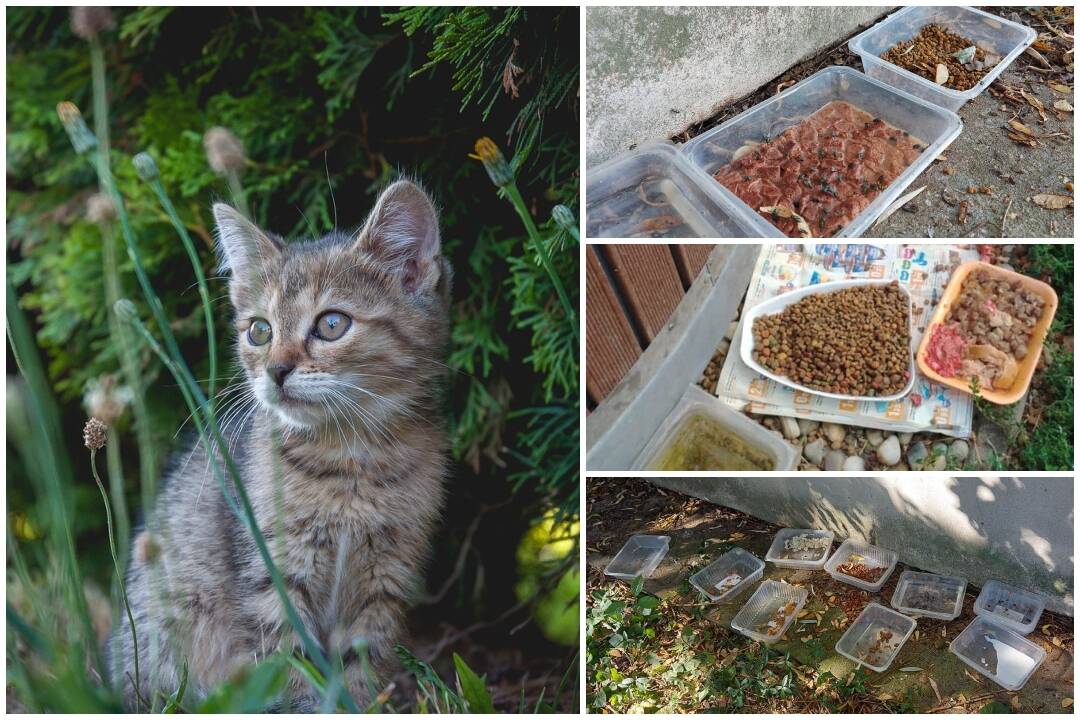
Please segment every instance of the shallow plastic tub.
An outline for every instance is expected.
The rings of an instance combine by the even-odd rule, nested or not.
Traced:
[[[612,577],[625,580],[633,580],[638,577],[647,578],[652,574],[668,552],[670,540],[670,536],[638,535],[633,535],[624,545],[604,570],[605,574]]]
[[[1030,633],[1037,625],[1046,604],[1046,599],[1039,594],[996,580],[990,580],[985,584],[976,600],[974,607],[976,614],[1009,628],[1023,635]]]
[[[701,442],[692,444],[706,466],[700,470],[784,471],[794,469],[798,461],[799,453],[795,447],[695,385],[690,385],[680,400],[643,449],[632,466],[632,470],[686,471],[693,468],[671,466],[673,452],[691,442],[691,434],[706,429],[722,439],[723,444]]]
[[[762,577],[765,563],[751,553],[741,548],[733,548],[690,578],[690,583],[702,593],[714,602],[722,602],[732,599]]]
[[[892,607],[908,615],[928,617],[945,620],[955,619],[961,613],[967,581],[962,578],[915,571],[905,570],[900,576],[890,603]]]
[[[832,542],[835,536],[833,532],[825,530],[784,528],[778,532],[766,556],[766,561],[771,562],[779,567],[792,568],[820,569],[824,566],[830,554]],[[827,539],[829,543],[823,551],[803,550],[792,550],[785,547],[788,541],[799,536],[808,536],[815,539],[822,538]]]
[[[741,634],[767,644],[771,644],[781,639],[808,599],[808,590],[787,583],[773,580],[765,580],[731,620],[731,627]],[[791,609],[783,613],[780,623],[769,632],[762,627],[779,615],[790,603]]]
[[[753,227],[732,210],[730,201],[717,191],[715,181],[704,175],[670,144],[657,143],[643,146],[587,172],[586,201],[586,237],[720,238],[725,237],[753,237]]]
[[[1032,29],[973,8],[956,6],[952,7],[911,6],[894,13],[850,41],[849,48],[862,59],[864,71],[868,76],[882,81],[893,87],[951,110],[956,111],[988,87],[1038,36]],[[963,92],[940,86],[925,78],[883,60],[881,56],[899,42],[911,40],[925,25],[935,23],[974,42],[979,48],[1002,58],[974,87]]]
[[[835,648],[838,653],[851,660],[876,672],[884,672],[898,655],[902,646],[914,631],[917,623],[912,618],[876,603],[869,603],[838,641]]]
[[[688,142],[682,150],[694,165],[702,169],[729,200],[745,223],[755,228],[757,237],[785,237],[755,208],[751,208],[712,177],[719,168],[732,160],[735,152],[748,141],[759,142],[766,136],[775,137],[832,101],[844,101],[921,140],[928,145],[913,163],[838,233],[835,237],[859,237],[877,218],[960,133],[963,123],[955,113],[899,90],[848,67],[832,66],[820,71],[782,92]]]
[[[786,386],[811,394],[841,400],[884,402],[901,399],[910,393],[915,383],[915,362],[910,346],[908,350],[908,365],[909,379],[902,392],[881,396],[855,396],[830,393],[810,388],[795,382],[787,377],[776,374],[764,367],[753,358],[754,338],[752,330],[754,320],[763,316],[781,313],[786,307],[808,296],[833,292],[849,288],[891,284],[894,280],[883,280],[851,279],[853,280],[838,280],[808,286],[779,295],[744,311],[743,329],[740,345],[740,358],[745,364],[756,372]],[[897,285],[908,298],[909,337],[911,337],[911,327],[912,317],[910,293],[903,285]]]
[[[1046,650],[1012,630],[992,622],[985,617],[977,617],[949,646],[950,651],[975,670],[1008,690],[1015,691],[1021,689],[1035,671],[1046,658]]]
[[[1043,313],[1032,331],[1025,358],[1018,362],[1018,370],[1012,386],[1007,389],[980,388],[980,396],[996,404],[1011,404],[1016,402],[1027,392],[1040,357],[1045,339],[1058,307],[1058,298],[1054,289],[1046,283],[1013,271],[980,261],[971,261],[960,265],[953,273],[938,304],[930,318],[916,354],[916,362],[921,372],[932,381],[971,394],[970,380],[965,377],[944,377],[932,369],[926,362],[927,351],[933,328],[945,321],[967,278],[973,271],[980,269],[1009,282],[1019,281],[1026,290],[1043,298],[1045,302]]]
[[[825,571],[833,578],[871,592],[875,592],[881,589],[895,568],[898,557],[895,552],[854,539],[845,540],[824,566]],[[861,564],[871,567],[886,568],[880,577],[873,583],[851,576],[839,571],[838,567],[845,564],[856,555],[861,557]]]

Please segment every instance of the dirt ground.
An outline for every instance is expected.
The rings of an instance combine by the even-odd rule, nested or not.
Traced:
[[[964,130],[939,159],[911,183],[904,194],[925,186],[925,190],[887,218],[864,232],[863,237],[1072,237],[1074,224],[1074,208],[1050,209],[1036,205],[1030,198],[1041,193],[1072,196],[1074,164],[1073,112],[1053,109],[1059,101],[1075,104],[1072,90],[1066,93],[1051,87],[1052,82],[1072,89],[1075,75],[1069,66],[1073,44],[1072,8],[1065,8],[1065,17],[1057,17],[1051,8],[1026,8],[989,7],[981,9],[1033,28],[1040,36],[1036,42],[1046,66],[1033,56],[1021,55],[991,86],[959,110]],[[732,117],[829,65],[844,65],[862,69],[861,59],[847,49],[848,37],[834,47],[794,67],[749,96],[724,108],[715,116],[671,140],[682,143]],[[1009,138],[1011,120],[1019,121],[1036,136],[1022,143]],[[1021,89],[1045,109],[1041,112],[1021,94]]]
[[[974,618],[972,607],[979,589],[968,585],[961,616],[949,622],[919,617],[917,629],[885,673],[870,673],[864,687],[839,697],[840,708],[825,704],[822,679],[828,673],[851,684],[855,665],[832,650],[847,626],[870,601],[888,606],[899,575],[909,566],[899,564],[880,592],[869,593],[832,579],[825,572],[778,568],[768,563],[763,579],[778,579],[806,588],[812,593],[798,620],[771,649],[787,655],[797,666],[795,696],[781,702],[765,694],[740,708],[749,712],[1017,712],[1034,713],[1071,712],[1073,693],[1073,619],[1046,611],[1029,639],[1047,650],[1047,658],[1019,692],[1010,692],[971,670],[948,650],[948,645]],[[641,479],[588,479],[587,484],[587,593],[590,607],[602,590],[627,585],[603,574],[603,569],[629,536],[638,533],[670,535],[670,550],[643,589],[661,599],[660,611],[674,616],[672,636],[685,635],[688,629],[679,627],[679,619],[713,639],[695,651],[717,657],[720,667],[735,661],[736,653],[759,645],[730,630],[729,622],[751,593],[746,590],[731,602],[712,604],[687,585],[688,577],[735,545],[763,558],[778,527],[737,511],[660,489]],[[651,641],[659,654],[674,638],[659,634]],[[593,672],[587,667],[587,695],[594,696]],[[683,706],[678,710],[718,709],[704,702],[697,707]],[[629,658],[623,674],[631,673],[635,663]],[[723,708],[725,699],[708,698]],[[680,661],[676,658],[664,658],[665,665]]]

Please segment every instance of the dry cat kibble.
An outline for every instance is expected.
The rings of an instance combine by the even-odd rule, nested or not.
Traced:
[[[756,318],[753,324],[754,359],[770,371],[811,389],[838,394],[858,396],[886,396],[902,392],[910,378],[910,300],[894,280],[891,284],[868,285],[809,295],[788,306],[780,313]]]

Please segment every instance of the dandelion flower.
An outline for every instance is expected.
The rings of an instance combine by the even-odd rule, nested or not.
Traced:
[[[238,138],[229,130],[223,127],[212,127],[205,133],[203,141],[204,146],[210,166],[217,174],[237,173],[243,170],[245,163],[245,157],[243,147]]]
[[[91,417],[87,422],[84,428],[83,436],[85,446],[89,449],[95,451],[100,449],[105,446],[107,437],[107,425],[96,417]]]
[[[101,31],[114,29],[115,21],[111,10],[107,7],[72,7],[70,22],[72,31],[81,38],[88,40],[97,36]]]
[[[481,161],[493,183],[498,187],[505,187],[514,181],[513,171],[498,146],[488,137],[482,137],[475,142],[475,154],[469,156]]]
[[[95,193],[88,198],[86,205],[86,218],[92,222],[99,224],[104,224],[117,218],[117,210],[112,198],[103,193]]]
[[[78,107],[73,103],[65,101],[57,104],[57,113],[77,154],[82,155],[97,145],[97,139],[93,132],[89,129]]]

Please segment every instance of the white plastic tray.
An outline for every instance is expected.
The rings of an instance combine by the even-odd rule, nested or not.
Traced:
[[[851,660],[876,672],[884,672],[898,655],[902,646],[914,631],[916,627],[916,620],[876,603],[869,603],[838,641],[835,648],[838,653]],[[871,653],[871,649],[878,641],[882,631],[893,633],[889,639],[890,653]]]
[[[703,170],[733,204],[733,209],[756,229],[755,235],[761,237],[785,237],[755,208],[751,208],[712,177],[718,168],[731,161],[735,152],[747,141],[760,142],[766,134],[773,138],[834,100],[844,101],[925,142],[927,146],[914,162],[838,233],[835,237],[859,237],[877,218],[951,143],[961,132],[962,122],[955,113],[874,79],[850,67],[831,66],[820,71],[790,88],[691,140],[682,149],[692,163]]]
[[[754,340],[752,330],[754,320],[758,317],[780,313],[788,306],[807,296],[811,295],[839,291],[846,288],[891,284],[893,280],[850,279],[852,280],[839,280],[808,286],[779,295],[744,311],[743,317],[740,322],[742,326],[742,335],[740,343],[740,357],[747,366],[764,376],[782,384],[810,394],[842,400],[865,401],[891,401],[905,397],[911,392],[915,381],[915,367],[914,354],[909,342],[908,354],[909,381],[901,392],[885,396],[853,396],[830,393],[810,388],[794,382],[789,378],[773,373],[753,359]],[[897,284],[908,299],[909,339],[913,337],[911,329],[912,316],[910,295],[905,287]]]
[[[638,577],[648,578],[667,554],[671,537],[665,536],[643,535],[633,535],[624,545],[605,569],[605,575],[625,580],[633,580]]]
[[[775,435],[762,426],[729,407],[716,397],[706,392],[696,385],[690,385],[675,407],[643,449],[632,466],[632,470],[655,470],[654,465],[681,429],[685,421],[697,414],[703,415],[719,424],[727,431],[738,436],[740,440],[771,459],[774,467],[766,469],[780,471],[795,469],[799,456],[797,449],[782,438]],[[714,470],[725,470],[718,467]]]
[[[974,609],[976,614],[985,617],[989,620],[1009,628],[1023,635],[1030,633],[1037,625],[1046,604],[1045,598],[1039,594],[1019,588],[997,580],[990,580],[983,587],[975,602]]]
[[[911,6],[894,13],[850,41],[849,48],[862,59],[864,71],[868,76],[882,81],[893,87],[951,110],[956,111],[988,87],[1037,37],[1036,32],[1030,28],[972,8],[956,6],[949,7]],[[1002,58],[975,86],[965,91],[961,91],[939,86],[927,79],[883,60],[881,56],[898,42],[911,40],[926,24],[936,23],[953,32],[974,41],[977,46]]]
[[[765,580],[731,620],[731,627],[740,633],[766,644],[771,644],[781,639],[808,599],[808,590],[787,583],[773,580]],[[767,622],[790,601],[795,603],[794,609],[786,616],[783,624],[776,633],[764,634],[755,629]]]
[[[631,152],[615,158],[594,169],[587,170],[586,200],[586,232],[589,237],[650,237],[695,238],[752,237],[753,226],[747,225],[739,214],[732,211],[730,200],[717,191],[719,184],[696,168],[671,144],[656,143],[642,146]],[[667,203],[669,208],[655,217],[671,218],[672,226],[615,220],[596,233],[589,230],[599,214],[610,214],[618,218],[628,218],[640,209],[648,210],[641,184],[649,181],[648,191],[659,201]]]
[[[825,571],[833,578],[840,581],[871,592],[877,592],[885,583],[895,568],[898,557],[895,552],[850,538],[844,541],[824,566]],[[869,564],[879,567],[886,567],[885,571],[876,582],[870,583],[837,571],[838,566],[845,564],[854,553],[862,556]]]
[[[749,552],[741,548],[734,548],[691,577],[689,582],[703,594],[716,603],[732,599],[762,577],[765,563]],[[718,584],[732,573],[737,573],[741,579],[739,583],[723,590],[718,589]]]
[[[831,544],[835,536],[832,531],[809,529],[799,529],[785,528],[778,532],[766,556],[766,561],[771,562],[779,567],[820,569],[824,566],[831,552]],[[828,538],[830,545],[821,555],[814,555],[808,551],[803,551],[795,556],[793,551],[785,549],[786,540],[801,535],[810,535],[816,538]]]
[[[990,621],[985,617],[979,616],[949,645],[950,651],[975,670],[1008,690],[1020,690],[1047,656],[1045,650],[1014,631]]]

